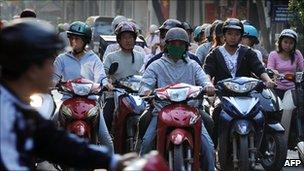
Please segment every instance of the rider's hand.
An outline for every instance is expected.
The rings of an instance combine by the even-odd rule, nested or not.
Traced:
[[[130,161],[135,159],[139,157],[138,156],[136,153],[128,153],[124,155],[120,158],[120,159],[117,164],[116,171],[121,171],[128,165]]]
[[[111,83],[108,83],[108,84],[104,86],[110,91],[111,91],[115,88],[114,87]]]
[[[144,97],[145,96],[149,96],[152,92],[151,90],[147,90],[143,92]]]
[[[209,83],[205,86],[205,90],[208,96],[213,96],[215,93],[215,88],[213,84],[212,83]]]
[[[265,82],[266,87],[268,88],[272,88],[276,86],[276,83],[274,82],[275,81],[269,80]]]

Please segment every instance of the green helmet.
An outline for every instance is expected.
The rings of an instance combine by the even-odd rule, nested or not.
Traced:
[[[81,37],[85,43],[90,43],[92,35],[92,33],[91,29],[88,25],[83,22],[79,21],[74,21],[76,22],[73,22],[70,26],[69,30],[67,31],[68,37],[71,35],[75,35]]]

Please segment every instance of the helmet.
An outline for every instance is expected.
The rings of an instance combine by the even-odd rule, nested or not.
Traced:
[[[119,38],[120,39],[121,34],[124,32],[130,32],[134,34],[134,38],[136,39],[137,35],[136,27],[134,23],[129,22],[125,21],[126,22],[122,22],[116,27],[115,32],[117,40],[117,42]]]
[[[34,10],[30,9],[26,9],[22,11],[20,15],[20,18],[36,18],[36,14]]]
[[[176,27],[178,28],[173,28],[169,30],[166,34],[165,39],[166,43],[167,43],[174,40],[177,40],[184,41],[188,46],[190,42],[189,41],[188,33],[183,29],[181,28]]]
[[[193,35],[194,33],[194,39],[198,39],[199,36],[203,30],[203,27],[201,26],[197,26],[194,30]]]
[[[73,22],[70,26],[68,32],[67,30],[67,34],[68,36],[72,35],[76,35],[82,38],[85,43],[89,43],[91,41],[92,33],[91,29],[88,25],[83,22],[79,21],[77,21]]]
[[[220,21],[216,24],[215,29],[215,33],[216,37],[224,36],[223,35],[223,31],[222,26],[223,28],[223,23],[224,22]]]
[[[242,20],[241,23],[242,21],[243,25],[252,25],[250,21],[248,20]]]
[[[185,30],[192,33],[193,31],[193,30],[190,25],[190,24],[186,22],[182,22],[182,25]]]
[[[225,33],[228,29],[235,29],[240,30],[242,35],[243,35],[244,31],[244,28],[242,23],[239,19],[233,18],[229,18],[224,22],[223,27],[223,31],[224,35]]]
[[[113,20],[111,25],[112,25],[113,32],[115,30],[119,23],[123,22],[124,21],[128,21],[128,19],[124,16],[120,15],[117,15]]]
[[[206,30],[207,27],[211,25],[212,24],[206,23],[205,22],[202,26],[203,30]]]
[[[63,25],[63,29],[64,31],[68,31],[70,26],[69,23],[64,23]]]
[[[183,26],[181,22],[175,19],[168,19],[160,26],[159,30],[161,31],[164,30],[168,30],[172,28],[177,27],[183,28]]]
[[[298,36],[296,32],[291,29],[284,29],[281,33],[279,37],[279,39],[282,39],[284,37],[289,37],[295,40],[296,44],[298,40]]]
[[[251,37],[255,38],[256,42],[254,43],[258,44],[259,43],[258,36],[258,32],[256,28],[254,26],[250,25],[244,25],[244,32],[243,37]]]
[[[159,31],[159,30],[158,26],[157,26],[153,24],[152,24],[149,29],[149,32],[153,34],[154,33],[158,33]]]
[[[16,19],[14,20],[0,31],[0,64],[2,67],[2,73],[6,72],[13,73],[17,77],[23,73],[30,65],[30,63],[37,63],[45,59],[54,57],[58,51],[63,49],[65,47],[64,43],[58,36],[55,29],[52,25],[45,21],[27,18],[28,19]]]
[[[206,38],[208,38],[212,37],[211,32],[212,25],[211,24],[207,26],[206,25],[205,34]]]

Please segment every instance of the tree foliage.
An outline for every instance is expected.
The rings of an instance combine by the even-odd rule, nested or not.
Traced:
[[[295,29],[298,34],[299,38],[299,42],[297,44],[297,48],[302,51],[302,55],[304,51],[304,15],[304,0],[289,0],[289,9],[294,12],[294,17],[290,23]]]

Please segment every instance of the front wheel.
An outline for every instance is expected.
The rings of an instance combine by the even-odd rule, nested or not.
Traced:
[[[176,171],[183,171],[185,170],[184,159],[183,150],[183,146],[181,145],[174,145],[173,148],[173,170]]]
[[[261,163],[262,165],[265,170],[281,170],[281,169],[284,165],[287,155],[287,146],[286,142],[284,138],[284,134],[280,133],[274,133],[270,134],[266,134],[265,139],[265,141],[264,141],[266,145],[263,148],[262,152]]]
[[[240,162],[239,167],[240,171],[249,171],[249,155],[248,136],[240,136],[239,141],[239,157],[238,157]]]

